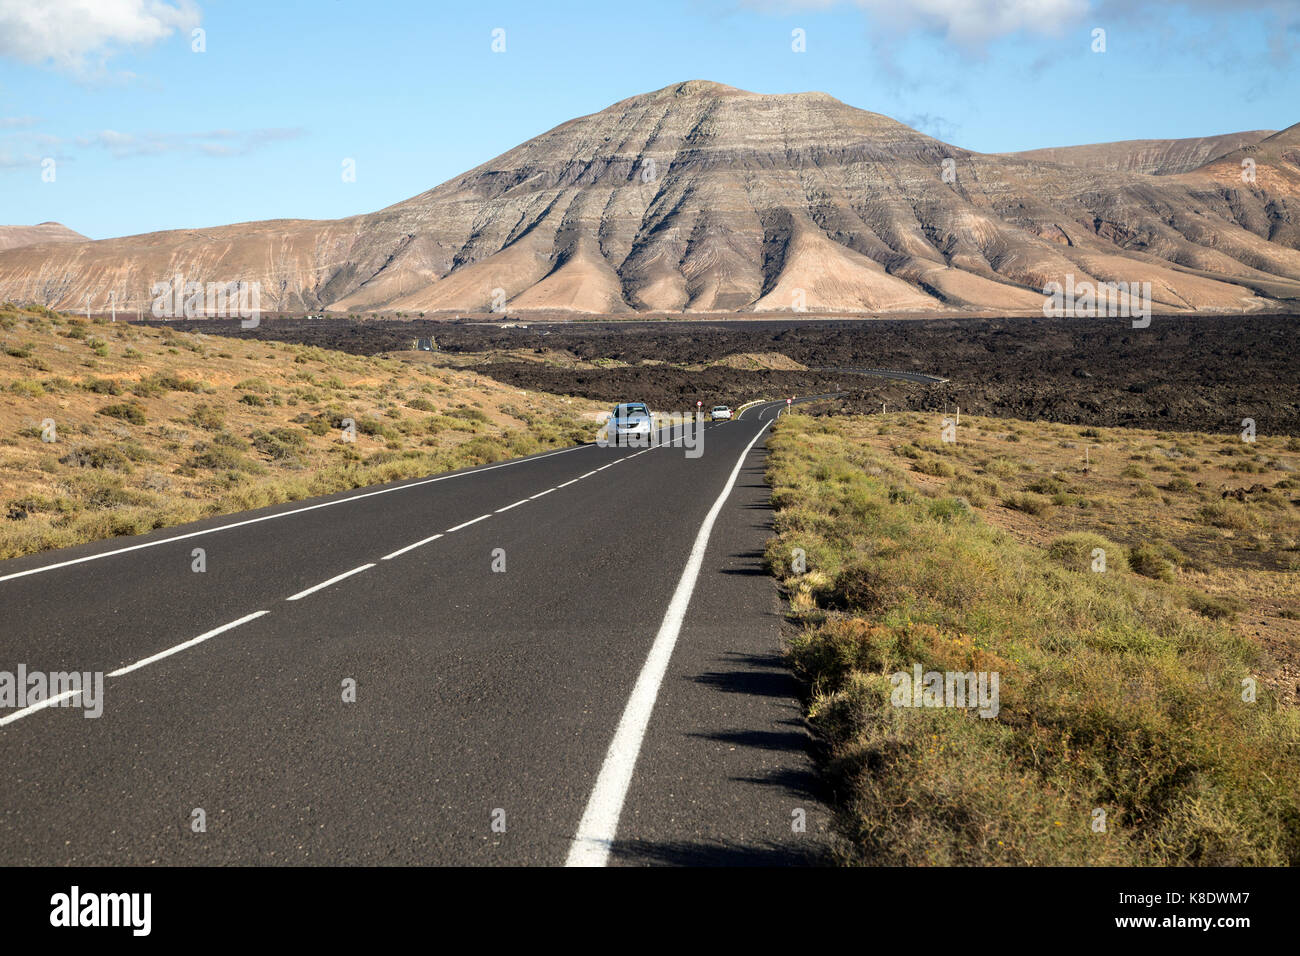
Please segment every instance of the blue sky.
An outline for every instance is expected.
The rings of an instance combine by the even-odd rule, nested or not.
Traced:
[[[1300,121],[1300,10],[1280,0],[1194,0],[1149,4],[1109,0],[721,0],[629,2],[418,2],[375,0],[0,0],[0,224],[59,221],[94,238],[270,218],[330,218],[373,211],[423,191],[575,116],[596,111],[622,98],[688,79],[707,79],[769,94],[820,89],[854,106],[887,114],[967,149],[997,151],[1135,138],[1184,137],[1259,128],[1282,128]],[[343,160],[356,160],[356,182],[343,182]],[[205,30],[206,51],[193,52],[193,29]],[[505,52],[494,53],[492,32],[505,29]],[[1105,29],[1106,52],[1093,52],[1095,29]],[[806,52],[791,49],[795,29],[805,31]],[[41,180],[45,159],[54,159],[54,182]]]

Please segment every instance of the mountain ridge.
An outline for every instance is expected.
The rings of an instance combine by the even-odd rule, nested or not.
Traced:
[[[90,241],[87,237],[57,222],[48,221],[33,225],[0,225],[0,251],[23,246],[54,242],[67,242]]]
[[[850,106],[824,93],[758,94],[707,81],[691,80],[620,100],[603,110],[570,120],[422,193],[372,213],[335,220],[277,220],[0,251],[0,298],[66,307],[115,296],[119,307],[147,309],[150,286],[178,274],[197,282],[259,281],[263,307],[279,310],[408,311],[568,310],[593,313],[779,311],[887,313],[1033,310],[1041,306],[1043,285],[1071,273],[1080,281],[1151,281],[1157,309],[1246,312],[1300,297],[1300,238],[1295,233],[1300,163],[1286,130],[1238,147],[1256,159],[1255,183],[1233,182],[1232,151],[1192,170],[1156,176],[1137,171],[1064,164],[1022,154],[982,154],[942,142],[888,117]]]
[[[1005,156],[1093,168],[1129,171],[1157,175],[1166,175],[1192,171],[1236,149],[1257,143],[1275,134],[1277,130],[1252,130],[1208,136],[1173,139],[1142,139],[1059,147],[1051,147],[993,154]]]

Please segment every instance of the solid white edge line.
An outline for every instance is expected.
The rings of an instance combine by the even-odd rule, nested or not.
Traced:
[[[473,524],[491,517],[492,513],[488,513],[448,529],[445,533],[451,533],[460,530]]]
[[[371,562],[338,575],[287,598],[286,601],[297,601],[342,580],[376,566]]]
[[[390,560],[425,544],[429,543],[442,537],[444,533],[439,533],[409,545],[381,558],[381,560]]]
[[[712,527],[734,487],[747,456],[771,422],[761,427],[739,457],[723,489],[701,525],[669,606],[616,729],[587,805],[571,843],[565,866],[604,866],[616,835],[619,819],[651,715],[705,557]]]
[[[580,445],[527,458],[523,458],[479,468],[474,470],[436,476],[391,487],[254,518],[162,539],[143,543],[0,576],[0,582],[10,580],[126,553],[176,542],[329,507],[448,480],[476,475],[497,469],[526,463],[595,446],[591,445]]]
[[[162,659],[189,648],[269,613],[269,611],[261,610],[221,626],[182,643],[112,672],[106,676],[115,678],[122,676]]]

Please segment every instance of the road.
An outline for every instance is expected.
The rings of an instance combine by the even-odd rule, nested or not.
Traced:
[[[925,373],[899,370],[837,367],[815,367],[808,371],[848,373],[872,377],[914,382],[925,384],[946,384],[950,379]]]
[[[707,425],[699,458],[669,444],[643,450],[586,445],[462,472],[360,490],[0,563],[0,670],[104,672],[103,716],[87,720],[81,706],[0,709],[0,864],[410,864],[543,865],[797,863],[823,859],[827,828],[791,677],[779,659],[780,605],[761,558],[771,522],[763,473],[763,438],[780,405],[757,405],[732,422]]]

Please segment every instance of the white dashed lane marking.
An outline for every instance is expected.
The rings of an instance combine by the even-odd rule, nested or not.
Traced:
[[[457,531],[481,521],[485,520],[491,517],[491,513],[480,516],[476,518],[457,525],[451,528],[447,529],[446,533],[451,533]]]
[[[640,680],[621,722],[583,820],[571,846],[569,863],[604,864],[644,729],[662,674],[659,664],[666,665],[689,598],[712,523],[739,471],[739,461],[726,489],[702,527],[688,565]],[[1,576],[0,582],[142,549],[337,505],[578,450],[581,446],[467,472],[442,476],[259,517]],[[566,482],[403,547],[381,558],[388,561],[452,533],[581,481],[617,464],[653,450],[648,448],[609,463]],[[121,677],[211,639],[270,613],[261,609],[106,674],[111,678]],[[84,693],[78,689],[57,695],[0,718],[0,727]],[[371,562],[323,581],[286,599],[294,602],[376,566]],[[765,425],[742,454],[741,462],[765,429]]]
[[[338,575],[287,598],[288,601],[296,601],[319,591],[331,585],[347,578],[365,571],[375,566],[372,562]]]
[[[443,537],[443,533],[438,533],[409,545],[402,548],[388,555],[384,556],[381,560],[390,560],[423,545]]]
[[[123,676],[138,669],[187,649],[269,613],[265,609],[245,616],[160,652],[112,672],[107,675],[114,678]]]

